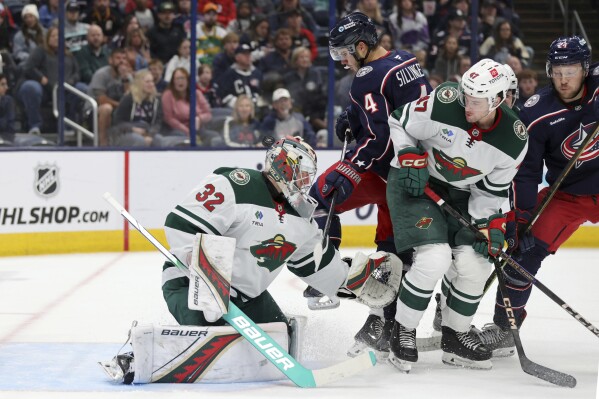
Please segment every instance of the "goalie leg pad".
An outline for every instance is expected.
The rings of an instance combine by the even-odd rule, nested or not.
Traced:
[[[221,326],[217,327],[141,325],[133,327],[131,331],[131,342],[134,354],[133,368],[135,373],[133,383],[229,383],[270,381],[284,379],[284,375],[246,340],[230,326]],[[289,349],[288,327],[285,322],[259,324],[284,349]]]

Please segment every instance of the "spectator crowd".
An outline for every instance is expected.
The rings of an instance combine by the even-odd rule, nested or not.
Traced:
[[[329,0],[198,0],[195,53],[191,53],[191,0],[69,0],[65,5],[65,54],[58,54],[58,0],[0,0],[0,145],[29,145],[36,142],[35,137],[56,131],[56,120],[52,114],[53,91],[58,81],[58,59],[64,57],[64,82],[92,97],[98,104],[97,134],[100,146],[189,146],[191,104],[195,103],[195,128],[198,145],[209,147],[258,147],[264,136],[300,135],[311,145],[327,146],[327,115]],[[336,2],[339,17],[357,9],[369,16],[376,25],[381,45],[386,49],[404,49],[415,54],[433,87],[447,80],[457,81],[471,65],[470,1],[466,0],[344,0]],[[529,68],[533,54],[520,37],[518,16],[514,11],[510,0],[483,0],[478,18],[480,29],[476,36],[480,55],[511,65],[521,81],[521,100],[531,96],[536,88],[536,74]],[[65,117],[91,130],[93,114],[91,106],[80,97],[65,90]],[[334,103],[336,112],[345,108],[353,75],[336,66]],[[191,56],[196,58],[196,71],[191,71]],[[196,87],[192,88],[192,73],[196,73]]]

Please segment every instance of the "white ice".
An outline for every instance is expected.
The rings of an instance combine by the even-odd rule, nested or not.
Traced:
[[[529,315],[521,332],[524,347],[530,359],[545,366],[574,375],[579,382],[575,389],[557,387],[523,373],[517,357],[495,360],[491,371],[478,371],[455,368],[442,364],[440,351],[421,353],[419,361],[410,374],[401,374],[390,365],[380,364],[364,373],[323,388],[306,391],[285,380],[269,383],[214,385],[199,384],[187,385],[156,384],[129,386],[112,384],[97,365],[96,361],[110,359],[124,342],[132,321],[174,323],[163,301],[160,288],[162,257],[158,252],[104,253],[0,258],[0,398],[187,398],[306,398],[440,398],[596,398],[599,351],[598,338],[538,290],[533,293],[528,309]],[[304,364],[315,369],[342,361],[355,333],[365,320],[367,308],[344,300],[337,310],[310,312],[301,294],[306,284],[285,271],[278,278],[270,290],[286,313],[307,315],[304,344]],[[558,254],[547,259],[538,276],[540,280],[594,325],[599,325],[599,308],[597,304],[597,282],[599,278],[599,250],[581,250],[561,249]],[[484,297],[474,321],[478,327],[491,320],[494,295],[489,293]],[[418,336],[430,332],[433,307],[431,303],[418,331]],[[352,255],[352,251],[343,251],[344,255]]]

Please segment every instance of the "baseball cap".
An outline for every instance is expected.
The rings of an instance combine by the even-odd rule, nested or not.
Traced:
[[[203,8],[203,12],[204,14],[208,12],[213,11],[217,13],[219,12],[219,8],[218,7],[215,3],[209,2],[205,4]]]
[[[80,8],[78,3],[76,2],[78,1],[71,1],[67,3],[66,10],[69,11],[80,11]]]
[[[252,51],[252,47],[249,44],[245,43],[240,43],[235,50],[235,54],[242,53],[248,53]]]
[[[160,4],[158,8],[158,12],[173,12],[175,11],[175,7],[174,4],[168,1],[167,1],[160,3]]]
[[[277,101],[282,98],[290,98],[290,94],[288,90],[284,88],[277,88],[273,93],[272,100],[273,102]]]
[[[447,19],[450,20],[461,18],[462,19],[466,19],[466,17],[462,10],[458,9],[452,9],[449,13]]]

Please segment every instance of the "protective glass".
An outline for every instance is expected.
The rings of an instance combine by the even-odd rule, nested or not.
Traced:
[[[329,47],[330,54],[332,59],[335,61],[340,61],[355,53],[356,49],[355,50],[355,45],[351,45],[342,47]]]

